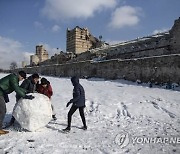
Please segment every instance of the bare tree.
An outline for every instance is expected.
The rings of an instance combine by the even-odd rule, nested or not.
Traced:
[[[100,41],[102,41],[102,35],[100,35],[99,38]]]
[[[10,70],[13,70],[17,68],[17,63],[15,62],[11,62],[10,66]]]
[[[4,72],[5,71],[1,68],[0,67],[0,72]]]

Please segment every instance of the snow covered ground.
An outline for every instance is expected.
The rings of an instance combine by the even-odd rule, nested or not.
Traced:
[[[75,153],[79,154],[83,153],[94,154],[110,154],[114,153],[119,154],[123,153],[136,154],[176,154],[180,154],[180,92],[178,91],[168,90],[156,87],[157,88],[149,88],[144,85],[138,85],[135,83],[123,80],[106,81],[101,79],[80,79],[80,82],[84,87],[86,94],[86,107],[85,111],[88,129],[87,132],[78,128],[82,126],[82,123],[78,111],[73,115],[71,132],[67,134],[62,133],[61,129],[65,128],[67,123],[67,114],[70,107],[66,108],[66,104],[72,97],[72,86],[69,78],[64,78],[46,77],[51,82],[54,92],[52,99],[52,102],[55,108],[58,120],[50,122],[47,127],[36,132],[18,131],[12,128],[9,128],[10,133],[6,135],[0,136],[0,153],[9,154],[64,154]],[[13,107],[15,103],[15,93],[10,94],[10,101],[7,105],[7,112],[5,122],[10,120]],[[4,74],[0,74],[0,78],[6,75]],[[147,138],[152,139],[147,141]]]

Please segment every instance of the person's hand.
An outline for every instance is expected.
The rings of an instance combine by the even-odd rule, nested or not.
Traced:
[[[31,100],[35,98],[34,96],[30,95],[25,95],[24,99],[30,99]]]
[[[66,106],[67,108],[71,103],[71,101],[69,101]]]

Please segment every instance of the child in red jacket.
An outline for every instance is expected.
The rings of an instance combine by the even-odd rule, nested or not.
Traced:
[[[48,99],[51,99],[51,97],[53,94],[52,88],[49,81],[45,78],[42,78],[41,80],[41,84],[37,85],[37,92],[45,95],[50,98]],[[54,108],[52,104],[51,105],[53,112],[52,118],[55,120],[57,120],[57,119],[54,113]]]

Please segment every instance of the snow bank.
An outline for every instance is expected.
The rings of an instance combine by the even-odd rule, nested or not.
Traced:
[[[44,95],[37,93],[33,93],[35,94],[31,94],[35,97],[33,100],[25,99],[20,99],[16,105],[14,111],[13,110],[13,115],[18,122],[21,126],[21,127],[26,129],[30,131],[36,131],[36,130],[45,126],[48,124],[52,117],[52,114],[51,103],[48,97]]]

